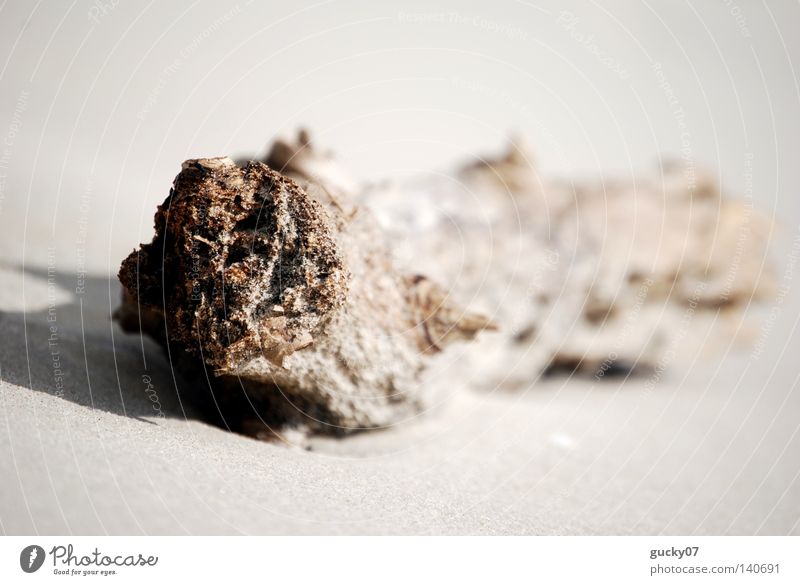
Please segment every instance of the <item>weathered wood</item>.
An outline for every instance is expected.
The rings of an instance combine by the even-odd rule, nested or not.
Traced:
[[[126,294],[116,319],[129,331],[143,330],[169,348],[181,370],[198,381],[208,377],[215,407],[221,410],[227,426],[259,436],[270,436],[273,428],[297,427],[315,432],[339,433],[388,425],[414,414],[425,404],[424,387],[418,384],[429,354],[457,339],[471,339],[480,330],[492,326],[488,319],[463,311],[426,277],[397,271],[383,242],[383,236],[370,212],[314,186],[307,191],[291,179],[256,161],[240,166],[228,158],[188,160],[155,217],[155,238],[123,261],[119,275]]]

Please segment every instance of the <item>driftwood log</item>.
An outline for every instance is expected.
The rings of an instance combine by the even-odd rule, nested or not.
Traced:
[[[546,372],[561,367],[602,377],[616,371],[661,371],[693,345],[698,330],[738,330],[744,307],[772,292],[772,277],[766,261],[769,224],[745,201],[726,199],[712,177],[686,164],[664,163],[650,176],[633,180],[580,184],[543,179],[527,148],[517,140],[503,157],[468,164],[448,177],[360,187],[330,155],[315,149],[304,131],[294,141],[276,140],[264,162],[236,163],[227,157],[187,161],[155,218],[155,238],[125,259],[119,272],[125,295],[116,317],[126,330],[145,332],[167,347],[177,368],[207,386],[213,408],[230,428],[264,438],[286,428],[333,434],[391,425],[421,411],[437,381],[425,376],[431,357],[457,340],[473,340],[460,352],[459,367],[448,374],[449,386],[528,387]],[[479,312],[466,311],[454,298]]]

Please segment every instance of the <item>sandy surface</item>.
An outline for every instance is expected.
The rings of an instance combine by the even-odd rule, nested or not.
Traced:
[[[0,517],[3,533],[135,533],[155,534],[244,533],[530,533],[535,534],[614,533],[783,534],[800,532],[800,439],[797,435],[798,393],[784,382],[768,378],[773,362],[732,355],[721,367],[695,367],[686,381],[675,371],[647,393],[645,379],[598,382],[552,378],[520,394],[455,391],[439,409],[400,428],[338,440],[314,440],[311,451],[250,440],[198,421],[184,398],[192,391],[173,378],[166,357],[152,344],[121,333],[108,316],[119,295],[115,280],[89,278],[84,294],[75,296],[73,279],[45,272],[3,268],[2,313],[0,411],[0,473],[4,480]],[[142,376],[150,376],[165,417],[156,415]],[[64,381],[63,396],[58,396],[52,351],[57,349]],[[49,314],[57,327],[57,346],[50,346]],[[754,391],[753,379],[764,380]]]

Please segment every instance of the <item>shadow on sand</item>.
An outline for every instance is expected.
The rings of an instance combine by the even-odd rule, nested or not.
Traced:
[[[112,320],[112,313],[119,303],[120,285],[115,278],[86,277],[80,290],[75,275],[38,269],[3,266],[5,288],[12,294],[24,295],[29,309],[21,311],[7,311],[0,305],[0,379],[18,386],[60,397],[76,404],[153,424],[163,417],[206,419],[185,399],[188,389],[187,382],[174,372],[164,351],[148,338],[124,333]]]

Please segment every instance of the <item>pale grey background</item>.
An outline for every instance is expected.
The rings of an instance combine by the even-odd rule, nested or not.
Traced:
[[[0,7],[0,252],[3,265],[2,414],[0,418],[0,529],[8,533],[51,532],[624,532],[797,533],[800,508],[798,415],[797,264],[800,218],[800,92],[798,84],[800,5],[796,2],[414,2],[224,3],[60,2],[3,2]],[[498,151],[512,131],[527,134],[546,173],[594,176],[604,173],[631,177],[663,155],[679,156],[684,147],[697,163],[716,171],[731,195],[749,193],[744,160],[752,153],[752,198],[779,226],[774,235],[775,266],[786,295],[753,315],[764,349],[760,356],[741,350],[678,367],[647,397],[632,382],[595,388],[590,383],[556,380],[518,396],[465,396],[417,426],[335,443],[320,441],[317,450],[337,457],[297,452],[236,437],[189,419],[170,396],[173,381],[166,363],[151,347],[149,369],[170,419],[149,419],[138,343],[110,327],[108,315],[119,293],[113,276],[122,257],[151,234],[153,212],[186,157],[262,154],[272,136],[291,133],[300,124],[310,126],[321,145],[333,148],[358,177],[370,181],[450,168],[459,160]],[[55,397],[44,312],[57,296],[69,400]],[[74,296],[76,270],[85,266],[94,278],[85,296]],[[47,264],[58,273],[59,291],[47,287]]]

